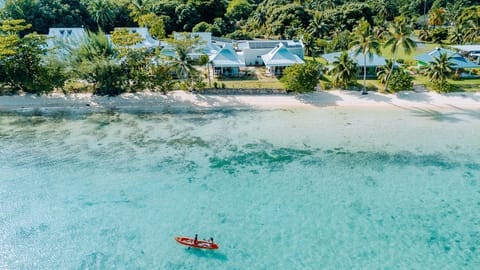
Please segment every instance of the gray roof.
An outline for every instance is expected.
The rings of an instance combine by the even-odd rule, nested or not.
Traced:
[[[235,51],[234,50],[232,45],[227,43],[217,54],[210,57],[210,60],[215,67],[241,67],[245,66],[245,61],[239,57]]]
[[[367,55],[366,60],[366,66],[369,67],[385,66],[386,64],[386,58],[376,54],[372,54],[372,56]],[[352,51],[348,52],[349,57],[355,61],[360,67],[364,67],[365,65],[364,58],[362,54],[356,54]],[[331,63],[336,60],[334,59],[339,56],[343,53],[341,52],[336,52],[332,53],[324,54],[321,56],[326,59],[329,63]]]
[[[289,52],[283,43],[279,43],[276,48],[275,48],[265,55],[262,55],[262,59],[266,66],[290,66],[296,64],[304,64],[304,61],[297,56]]]
[[[302,41],[296,40],[239,40],[241,41],[237,41],[237,46],[239,50],[252,49],[274,49],[280,43],[282,43],[285,47],[289,48],[300,47],[304,47]]]
[[[433,51],[416,56],[415,59],[422,62],[427,63],[433,62],[435,58],[439,58],[441,54],[445,54],[450,58],[450,62],[453,63],[453,67],[456,68],[479,68],[480,66],[460,55],[460,54],[453,51],[442,48],[437,48],[433,50]]]
[[[480,52],[480,45],[455,45],[450,47],[457,49],[461,51],[470,53],[471,52]]]
[[[128,29],[130,33],[138,33],[139,35],[143,40],[139,42],[132,47],[136,48],[154,48],[159,46],[159,41],[154,39],[150,34],[148,31],[148,28],[138,28],[140,27],[135,28],[131,28],[125,27],[127,28],[123,28],[124,29]],[[122,28],[115,28],[118,29],[122,29]]]
[[[49,32],[47,36],[47,48],[56,48],[55,53],[59,56],[63,57],[69,54],[72,49],[78,48],[78,47],[86,36],[87,32],[82,28],[49,28]]]

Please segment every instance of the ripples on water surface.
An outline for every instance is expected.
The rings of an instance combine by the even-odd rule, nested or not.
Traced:
[[[252,110],[209,111],[166,113],[125,113],[115,112],[78,115],[62,112],[47,116],[0,115],[0,269],[478,269],[480,262],[480,114],[474,111],[455,109],[450,110],[338,108],[258,111]],[[196,233],[205,238],[214,236],[221,248],[217,251],[186,250],[172,239],[176,235],[192,235]]]

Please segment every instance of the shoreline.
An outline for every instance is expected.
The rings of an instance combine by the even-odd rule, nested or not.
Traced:
[[[70,110],[82,112],[94,112],[114,110],[124,110],[159,111],[173,109],[237,109],[243,109],[247,108],[260,109],[331,107],[389,107],[455,109],[480,109],[480,93],[457,93],[439,94],[435,92],[421,92],[405,91],[394,94],[382,94],[370,91],[368,95],[361,95],[360,92],[334,90],[330,91],[321,91],[304,94],[238,95],[206,94],[175,91],[163,94],[151,92],[129,93],[114,97],[102,96],[95,96],[91,94],[74,94],[66,95],[56,93],[42,96],[32,95],[0,96],[0,112],[27,112],[36,110],[45,111],[55,111]]]

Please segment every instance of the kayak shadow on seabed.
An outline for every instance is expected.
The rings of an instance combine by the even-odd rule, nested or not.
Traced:
[[[204,250],[200,249],[192,248],[191,249],[185,248],[185,252],[191,254],[192,254],[198,257],[215,259],[218,260],[223,261],[227,261],[228,259],[226,255],[217,251],[213,250]]]

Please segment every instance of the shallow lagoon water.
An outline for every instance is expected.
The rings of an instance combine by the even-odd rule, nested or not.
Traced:
[[[0,269],[478,269],[480,262],[480,113],[472,110],[452,109],[320,107],[316,108],[263,110],[209,110],[154,113],[114,112],[76,115],[66,112],[46,116],[0,115]],[[176,235],[192,235],[196,233],[202,238],[214,237],[220,246],[218,251],[187,250],[172,239]]]

